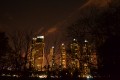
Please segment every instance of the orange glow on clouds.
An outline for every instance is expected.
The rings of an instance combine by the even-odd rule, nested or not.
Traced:
[[[51,28],[48,30],[48,33],[52,33],[56,31],[58,29],[55,27]]]
[[[85,3],[87,4],[85,4],[81,7],[80,8],[80,9],[86,7],[94,6],[97,7],[104,7],[108,6],[111,1],[112,0],[89,0],[89,1]]]

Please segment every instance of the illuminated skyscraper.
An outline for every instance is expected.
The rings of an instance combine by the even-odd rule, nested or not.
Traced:
[[[61,59],[60,57],[61,61],[60,59],[60,64],[62,68],[62,69],[66,68],[66,52],[65,45],[63,43],[61,46]]]
[[[72,62],[75,67],[75,68],[79,68],[80,66],[79,60],[80,58],[80,48],[76,39],[73,39],[73,43],[71,45],[71,50],[72,56],[74,60],[73,62]]]
[[[32,51],[32,60],[31,64],[32,62],[32,67],[37,70],[42,71],[44,66],[44,46],[45,48],[44,40],[44,36],[37,36],[37,38],[33,38]]]
[[[34,68],[35,67],[34,63],[35,65],[35,60],[34,56],[36,52],[35,49],[36,42],[37,38],[33,38],[32,41],[31,49],[30,58],[30,65],[29,63],[30,68]]]
[[[50,60],[49,64],[52,69],[53,63],[53,57],[54,51],[54,47],[53,45],[50,49],[50,53],[49,60]]]
[[[82,70],[81,75],[82,77],[86,77],[90,76],[90,63],[91,49],[91,45],[87,42],[89,41],[85,40],[83,45],[82,48],[82,52],[81,57],[82,61],[81,66]]]

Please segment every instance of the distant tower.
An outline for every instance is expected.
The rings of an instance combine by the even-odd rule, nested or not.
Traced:
[[[32,63],[35,69],[41,71],[43,71],[44,63],[44,46],[45,48],[44,40],[44,36],[37,36],[37,38],[33,38],[33,42],[32,46],[33,44],[32,52],[33,62]]]
[[[34,68],[35,67],[34,63],[35,65],[35,60],[34,56],[36,52],[35,50],[35,46],[37,38],[33,38],[32,41],[31,49],[30,58],[30,65],[29,63],[30,68]]]
[[[54,51],[54,47],[53,45],[50,49],[50,53],[49,60],[50,60],[49,64],[52,69],[53,65],[53,57]]]
[[[98,57],[96,51],[95,50],[91,53],[90,58],[90,62],[92,63],[93,67],[97,69],[98,68],[97,63],[98,65],[97,59]]]
[[[80,66],[79,60],[80,58],[80,48],[78,43],[76,39],[73,39],[73,41],[71,45],[71,51],[73,56],[72,57],[74,58],[73,65],[76,67],[74,68],[79,68]]]
[[[85,40],[82,48],[82,56],[81,54],[82,62],[82,67],[81,65],[82,69],[81,76],[83,77],[87,77],[90,76],[90,59],[91,51],[91,47],[87,40]]]
[[[61,46],[61,59],[60,57],[61,61],[60,59],[61,63],[60,61],[62,69],[66,68],[66,52],[65,45],[63,43]]]

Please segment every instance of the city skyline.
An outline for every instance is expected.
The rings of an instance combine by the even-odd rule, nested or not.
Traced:
[[[0,3],[0,76],[4,77],[19,78],[25,78],[23,77],[30,78],[56,78],[60,79],[64,78],[69,79],[70,76],[72,79],[85,78],[87,79],[92,78],[97,79],[106,78],[110,79],[111,78],[118,78],[120,70],[120,31],[120,0],[74,0],[76,1],[70,0],[38,0],[40,1],[27,0],[23,1],[19,0],[2,0]]]
[[[81,43],[78,43],[76,39],[73,39],[72,43],[68,45],[68,46],[63,43],[60,44],[62,45],[56,44],[59,45],[58,48],[59,49],[56,53],[55,50],[56,52],[56,47],[52,46],[52,47],[47,49],[50,51],[46,53],[46,47],[44,47],[48,45],[45,45],[44,36],[37,36],[35,39],[35,37],[33,38],[30,50],[31,51],[28,56],[28,64],[27,62],[28,66],[26,67],[31,68],[38,71],[46,71],[47,69],[51,71],[58,70],[56,69],[60,70],[71,69],[70,73],[71,72],[72,74],[75,69],[81,70],[81,75],[82,77],[86,77],[89,76],[90,78],[91,74],[90,73],[92,72],[91,68],[93,68],[97,70],[98,68],[98,54],[97,56],[95,48],[88,42],[90,41],[85,40],[83,45],[82,46],[78,45]],[[69,50],[69,51],[67,50],[68,48]]]

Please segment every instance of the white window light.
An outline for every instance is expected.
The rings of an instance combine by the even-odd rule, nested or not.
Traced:
[[[75,41],[76,41],[76,39],[72,39]]]
[[[44,36],[37,36],[37,38],[44,38]]]
[[[65,43],[62,43],[62,47],[64,44]]]
[[[84,42],[88,42],[86,39]]]
[[[36,40],[38,38],[33,38],[33,40]]]
[[[51,47],[54,48],[54,46]]]

